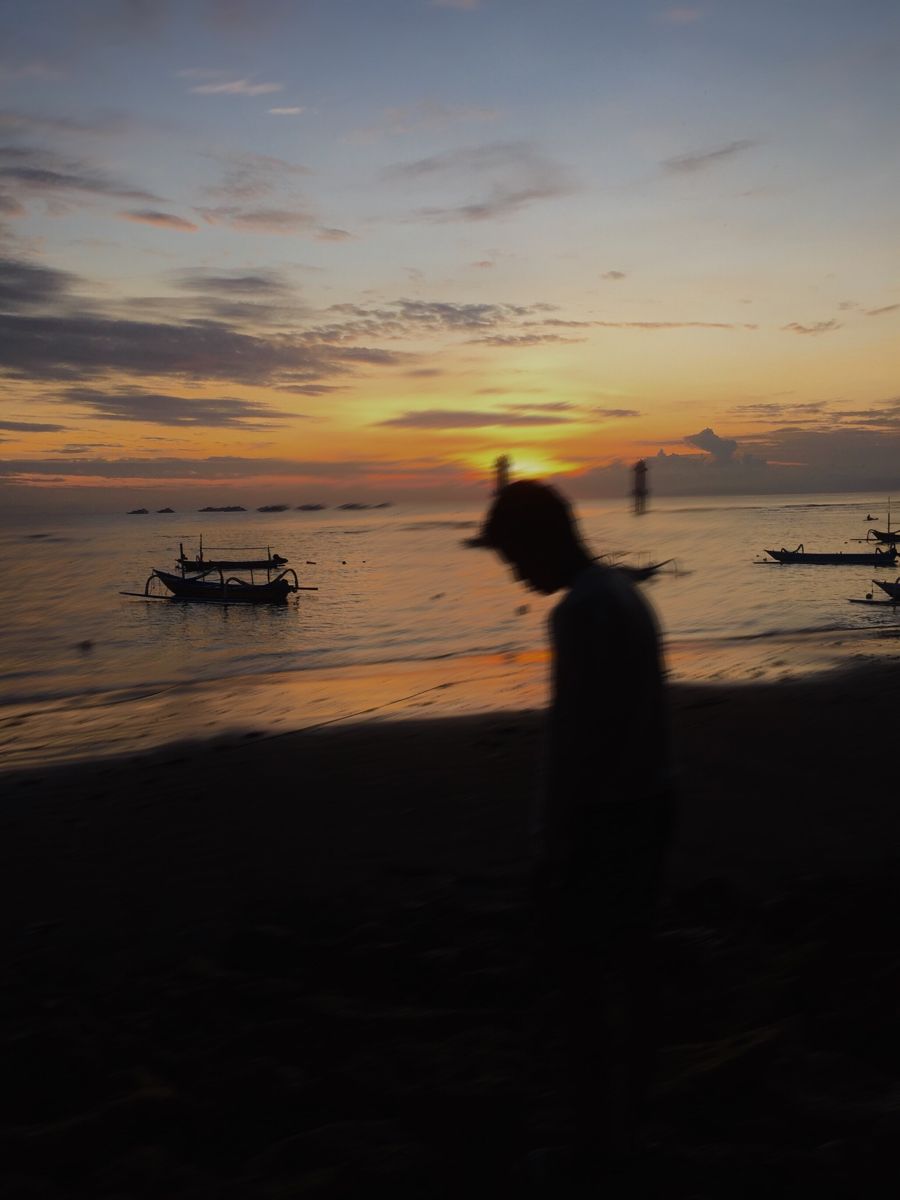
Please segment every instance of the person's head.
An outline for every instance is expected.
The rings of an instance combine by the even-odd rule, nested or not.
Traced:
[[[549,594],[566,585],[576,570],[590,559],[580,538],[574,515],[567,500],[553,487],[531,480],[521,480],[507,485],[496,495],[486,516],[480,534],[469,544],[493,549],[512,569],[515,577],[535,590]]]

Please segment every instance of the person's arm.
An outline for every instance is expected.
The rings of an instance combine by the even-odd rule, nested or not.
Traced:
[[[564,608],[555,612],[550,631],[553,653],[552,695],[547,724],[544,785],[541,807],[540,849],[543,859],[553,863],[563,863],[571,854],[578,835],[578,812],[585,806],[596,802],[596,792],[603,789],[603,759],[609,748],[604,745],[604,712],[609,702],[610,625],[606,615],[598,605],[580,605],[576,608]]]

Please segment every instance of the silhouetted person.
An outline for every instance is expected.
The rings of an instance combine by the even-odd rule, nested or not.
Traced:
[[[560,1031],[566,1039],[566,1083],[572,1108],[572,1161],[577,1172],[597,1170],[634,1150],[640,1109],[649,1081],[656,1041],[651,1017],[650,938],[671,822],[667,734],[658,633],[652,612],[625,573],[596,562],[585,547],[569,505],[555,489],[532,481],[517,481],[496,495],[475,544],[493,548],[522,583],[543,594],[566,591],[548,619],[552,646],[552,698],[548,720],[545,777],[535,818],[537,915],[543,967],[553,973],[563,999]]]
[[[649,493],[647,477],[648,473],[648,466],[644,460],[638,460],[633,467],[634,480],[632,493],[634,502],[634,515],[641,515],[645,512]]]

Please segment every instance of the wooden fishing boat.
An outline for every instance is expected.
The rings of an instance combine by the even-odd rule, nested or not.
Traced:
[[[892,601],[900,601],[900,576],[894,582],[874,580],[872,582],[886,593],[890,597]]]
[[[786,565],[801,564],[805,565],[880,566],[891,566],[896,564],[898,554],[894,546],[881,550],[875,547],[874,551],[866,553],[845,552],[821,553],[805,552],[804,545],[800,544],[795,551],[788,550],[783,547],[779,550],[768,549],[764,552],[777,562]]]
[[[156,569],[147,579],[143,596],[147,598],[164,598],[151,590],[156,580],[161,582],[175,600],[253,603],[285,603],[291,594],[301,590],[296,573],[290,567],[275,578],[258,583],[228,575],[220,568],[209,568],[200,575],[185,576]],[[142,595],[139,593],[121,593],[128,595]]]
[[[876,541],[894,546],[900,538],[900,530],[894,531],[890,530],[891,518],[891,499],[889,496],[887,508],[887,530],[882,530],[871,528],[867,531],[867,541]],[[867,520],[871,520],[878,519],[867,516]]]
[[[283,567],[287,559],[272,553],[267,546],[265,559],[204,559],[201,539],[199,557],[191,560],[180,543],[179,574],[155,568],[147,579],[142,593],[124,591],[120,594],[139,598],[230,603],[249,603],[284,604],[292,593],[319,590],[315,587],[301,587],[295,570]],[[266,571],[265,581],[255,581],[254,571]],[[249,579],[229,574],[232,570],[249,573]],[[260,548],[229,547],[228,550]],[[159,591],[158,583],[162,585],[164,592]]]
[[[900,531],[880,530],[871,527],[867,532],[867,541],[874,541],[894,545],[900,540]]]

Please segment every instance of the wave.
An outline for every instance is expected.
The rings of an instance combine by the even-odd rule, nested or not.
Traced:
[[[478,526],[479,521],[474,519],[464,520],[455,519],[451,520],[427,519],[412,524],[396,527],[398,532],[417,532],[421,530],[450,529],[470,529]]]
[[[675,508],[662,505],[655,510],[661,514],[684,514],[697,513],[706,514],[714,512],[777,512],[789,510],[856,510],[868,506],[861,501],[855,502],[817,502],[766,504],[716,504],[688,506]]]
[[[821,634],[856,634],[863,635],[885,633],[884,627],[859,626],[844,623],[835,624],[776,628],[753,633],[728,633],[716,634],[699,631],[694,634],[683,632],[668,639],[671,643],[686,642],[696,643],[705,642],[723,643],[764,641]]]
[[[252,669],[199,673],[187,678],[166,678],[138,687],[77,686],[32,692],[12,693],[0,697],[0,720],[8,719],[4,715],[5,710],[33,705],[37,706],[89,701],[99,708],[148,699],[153,696],[191,687],[233,683],[277,675],[313,673],[317,671],[367,668],[373,671],[392,667],[485,656],[515,654],[530,648],[523,643],[505,642],[486,645],[466,646],[456,650],[416,654],[412,653],[372,658],[343,657],[338,661],[328,660],[329,650],[315,652],[315,661],[284,663],[284,656],[274,656],[270,659],[258,658]]]

